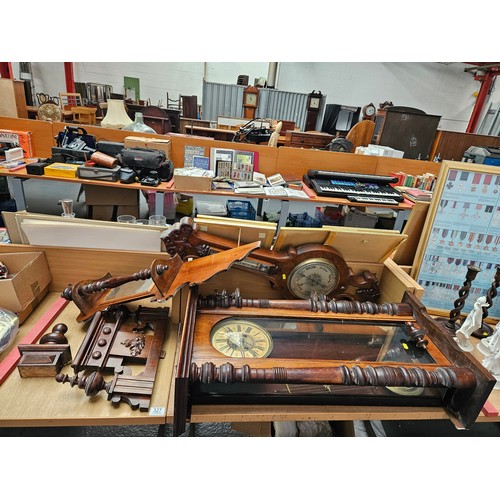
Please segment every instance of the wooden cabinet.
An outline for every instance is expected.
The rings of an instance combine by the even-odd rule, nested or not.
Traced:
[[[23,80],[15,80],[0,78],[0,116],[4,116],[20,118],[28,118],[26,98],[24,84]]]
[[[444,160],[450,160],[461,161],[464,154],[470,146],[474,146],[500,148],[500,137],[451,131],[442,130],[438,130],[433,143],[430,154],[431,159],[438,155]]]

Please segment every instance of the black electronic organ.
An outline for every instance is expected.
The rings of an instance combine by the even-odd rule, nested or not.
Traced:
[[[314,190],[318,196],[345,198],[355,202],[389,204],[396,205],[405,200],[400,192],[390,185],[398,181],[397,177],[369,174],[362,174],[350,172],[342,172],[318,170],[310,170],[303,177],[303,182]]]

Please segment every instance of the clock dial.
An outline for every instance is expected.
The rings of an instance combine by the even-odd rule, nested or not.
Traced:
[[[320,98],[311,98],[310,100],[309,107],[313,109],[319,109],[320,105]]]
[[[272,350],[273,346],[272,338],[266,330],[256,323],[242,319],[232,318],[217,323],[211,330],[210,340],[213,347],[223,355],[234,358],[263,358],[269,356]]]
[[[376,113],[376,109],[374,105],[372,104],[367,104],[363,109],[363,114],[364,116],[369,118],[373,117]]]
[[[257,106],[257,94],[251,93],[245,95],[245,105],[256,106]]]
[[[337,267],[328,260],[319,258],[312,258],[299,263],[292,271],[289,275],[287,285],[291,293],[297,297],[305,299],[310,297],[312,291],[320,294],[328,295],[336,288],[339,282],[339,273]]]

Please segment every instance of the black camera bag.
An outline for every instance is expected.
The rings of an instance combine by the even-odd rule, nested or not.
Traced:
[[[163,181],[170,181],[173,175],[173,165],[171,161],[166,159],[165,153],[159,150],[148,149],[144,148],[124,148],[117,157],[120,163],[123,167],[130,168],[134,170],[140,180],[151,177],[151,171],[156,171],[159,178]]]

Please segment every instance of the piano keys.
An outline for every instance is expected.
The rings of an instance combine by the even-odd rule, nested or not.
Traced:
[[[341,172],[317,170],[310,170],[303,177],[303,182],[314,190],[318,196],[342,198],[346,198],[352,201],[375,203],[394,204],[404,201],[404,199],[400,192],[390,185],[399,180],[395,177],[371,174],[362,174],[350,172]]]

